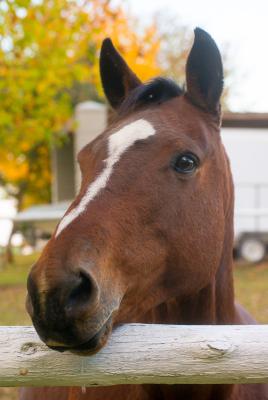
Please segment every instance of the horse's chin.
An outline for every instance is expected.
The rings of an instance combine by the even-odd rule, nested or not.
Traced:
[[[68,350],[72,352],[73,353],[77,355],[86,356],[87,356],[95,354],[103,348],[107,342],[112,330],[112,318],[110,318],[97,333],[90,339],[86,342],[74,347]]]
[[[74,354],[82,356],[87,356],[92,355],[98,352],[101,348],[105,346],[112,330],[113,320],[112,322],[112,315],[105,323],[99,331],[92,337],[88,340],[78,345],[65,347],[51,346],[47,346],[54,350],[61,352],[69,351]]]

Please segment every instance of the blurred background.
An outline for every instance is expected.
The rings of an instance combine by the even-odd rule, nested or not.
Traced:
[[[237,299],[262,323],[268,323],[268,262],[267,257],[268,239],[268,50],[266,45],[268,36],[268,3],[264,0],[247,1],[179,0],[156,0],[152,2],[139,0],[0,0],[0,268],[0,325],[22,325],[31,324],[24,307],[26,290],[25,285],[27,273],[78,190],[81,178],[76,163],[76,153],[104,129],[111,116],[111,111],[105,102],[100,83],[98,64],[101,42],[107,36],[111,37],[115,45],[141,79],[147,80],[158,75],[169,76],[183,85],[185,62],[192,43],[194,27],[199,26],[208,31],[217,42],[223,57],[225,73],[225,89],[223,99],[223,120],[222,137],[231,161],[236,190],[234,255],[235,259],[235,283]],[[17,398],[15,389],[0,389],[0,400]]]

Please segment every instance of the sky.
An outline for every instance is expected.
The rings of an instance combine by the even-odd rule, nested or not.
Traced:
[[[268,112],[268,0],[227,0],[221,1],[213,0],[126,0],[125,6],[132,14],[136,15],[141,23],[147,24],[151,22],[155,13],[160,11],[178,17],[178,21],[192,28],[198,26],[209,32],[216,41],[220,49],[228,46],[229,59],[228,65],[232,72],[231,96],[229,104],[232,111]]]

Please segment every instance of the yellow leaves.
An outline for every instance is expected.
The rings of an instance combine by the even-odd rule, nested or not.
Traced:
[[[15,157],[12,153],[9,152],[7,153],[1,149],[0,154],[0,176],[5,180],[14,184],[20,181],[26,177],[29,172],[29,167],[28,169],[27,161],[23,155],[22,153],[20,156]]]
[[[96,31],[94,38],[96,44],[96,48],[100,49],[102,41],[105,37],[110,37],[117,48],[130,66],[141,80],[145,81],[153,77],[158,76],[161,72],[161,68],[158,62],[158,56],[160,49],[160,45],[161,41],[155,25],[150,26],[142,32],[134,25],[136,21],[129,17],[120,6],[115,9],[110,8],[109,2],[106,2],[102,9],[101,13],[97,6],[98,1],[95,1],[92,13],[99,17],[94,19],[94,27]],[[91,72],[92,80],[98,89],[102,94],[99,73],[98,63],[94,63]]]
[[[160,47],[160,39],[158,36],[156,26],[153,25],[149,27],[142,33],[138,33],[138,29],[134,26],[133,22],[125,13],[122,8],[118,8],[116,14],[111,15],[110,20],[107,17],[104,22],[104,26],[102,30],[105,34],[105,36],[110,36],[114,44],[122,54],[131,68],[132,67],[141,80],[147,80],[155,76],[160,74],[161,70],[160,66],[158,65],[157,58]],[[103,40],[103,33],[100,35]]]
[[[85,83],[94,87],[102,95],[98,65],[99,50],[103,39],[109,35],[127,61],[141,79],[146,80],[160,73],[160,68],[157,61],[160,43],[156,27],[152,26],[138,34],[133,18],[125,13],[120,6],[113,6],[109,0],[44,0],[40,1],[20,0],[7,1],[8,6],[7,10],[0,8],[0,36],[10,43],[8,49],[0,49],[0,176],[4,182],[23,188],[27,196],[27,205],[30,198],[34,201],[48,200],[51,177],[49,148],[72,115],[75,99],[80,98],[78,94],[72,95],[74,86],[82,87]]]
[[[0,148],[0,177],[1,181],[12,185],[14,193],[18,193],[23,194],[22,199],[22,207],[41,202],[45,202],[49,201],[51,177],[50,160],[50,154],[48,145],[43,144],[37,145],[33,148],[29,148],[29,145],[24,141],[22,141],[20,147],[14,155],[12,152],[5,152],[3,148]]]

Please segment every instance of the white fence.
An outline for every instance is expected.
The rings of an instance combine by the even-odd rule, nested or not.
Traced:
[[[0,327],[0,386],[7,386],[107,386],[117,384],[135,384],[152,383],[156,384],[205,383],[255,383],[268,382],[268,325],[220,326],[191,326],[130,324],[119,327],[114,331],[107,345],[97,354],[93,356],[81,357],[68,352],[58,353],[47,348],[38,338],[32,327]]]

